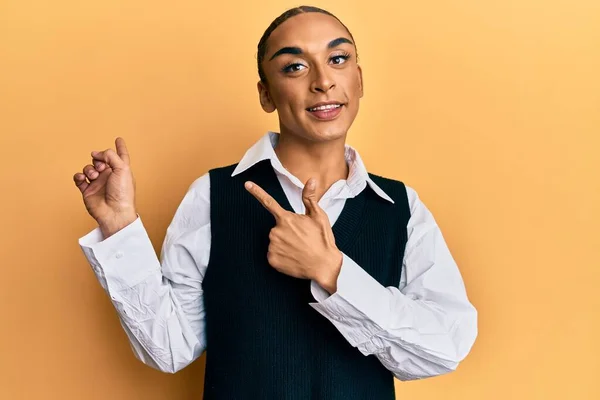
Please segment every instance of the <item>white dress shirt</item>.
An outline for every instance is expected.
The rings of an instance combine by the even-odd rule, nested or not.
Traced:
[[[349,343],[364,355],[375,355],[385,367],[401,380],[420,379],[452,371],[469,352],[477,335],[477,312],[468,300],[461,275],[433,217],[414,190],[406,186],[411,215],[407,227],[408,236],[399,287],[384,287],[345,254],[337,283],[337,292],[331,295],[313,281],[310,289],[316,302],[309,304],[332,323]],[[159,260],[139,215],[135,221],[105,240],[98,227],[79,239],[79,243],[101,285],[111,298],[136,357],[146,364],[161,371],[173,373],[185,367],[200,356],[206,348],[205,323],[202,283],[209,261],[211,235],[210,216],[210,179],[207,173],[192,183],[179,206],[167,230]],[[343,209],[346,199],[355,197],[368,185],[381,197],[393,203],[386,193],[371,180],[359,155],[352,147],[346,145],[346,157],[349,167],[349,177],[333,184],[319,201],[333,225]],[[233,173],[237,174],[268,158],[294,211],[303,214],[305,209],[302,199],[303,183],[282,166],[274,151],[279,135],[270,131],[248,150]]]

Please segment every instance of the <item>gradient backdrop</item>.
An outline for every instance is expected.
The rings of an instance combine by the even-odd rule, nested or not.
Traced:
[[[600,293],[600,171],[600,4],[598,0],[423,1],[313,2],[337,14],[351,29],[357,41],[365,80],[365,96],[348,141],[359,149],[370,171],[404,181],[416,189],[434,214],[462,271],[469,295],[480,314],[478,340],[466,361],[452,374],[422,381],[397,384],[398,399],[600,399]],[[135,359],[109,300],[97,282],[76,241],[95,227],[71,178],[89,162],[89,152],[114,146],[115,136],[122,135],[129,145],[136,179],[139,211],[158,252],[173,214],[191,182],[212,167],[236,162],[265,131],[278,129],[276,116],[263,114],[256,95],[256,45],[264,29],[281,12],[300,3],[288,1],[236,2],[108,0],[74,1],[0,0],[0,180],[1,186],[0,395],[1,399],[201,399],[204,357],[175,376],[156,372]]]

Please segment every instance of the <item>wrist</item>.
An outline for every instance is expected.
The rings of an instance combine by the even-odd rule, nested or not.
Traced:
[[[324,289],[331,294],[335,293],[337,290],[337,282],[341,268],[343,260],[343,255],[339,250],[335,249],[330,258],[331,261],[325,263],[319,274],[314,280]]]
[[[105,240],[132,223],[137,219],[137,213],[134,211],[125,215],[121,215],[109,221],[99,221],[99,227]]]

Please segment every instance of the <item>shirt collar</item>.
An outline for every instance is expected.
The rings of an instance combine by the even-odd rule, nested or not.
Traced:
[[[264,135],[250,148],[246,152],[231,175],[232,177],[243,172],[263,160],[270,160],[272,167],[278,172],[284,175],[292,181],[298,187],[303,188],[304,184],[283,167],[276,154],[274,149],[279,139],[279,133],[269,131]],[[346,184],[353,197],[359,194],[368,184],[375,193],[384,199],[394,204],[394,202],[370,177],[358,152],[346,143],[345,148],[345,157],[349,167],[349,173]]]

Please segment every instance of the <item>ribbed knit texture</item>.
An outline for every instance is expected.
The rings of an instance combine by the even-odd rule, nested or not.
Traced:
[[[290,277],[277,271],[269,265],[266,257],[270,231],[275,225],[275,219],[244,187],[244,181],[251,180],[269,192],[284,209],[293,211],[269,161],[265,160],[231,178],[236,165],[210,170],[212,232],[210,261],[203,284],[206,319],[207,349],[204,400],[338,400],[386,400],[395,398],[393,376],[374,356],[364,356],[346,340],[333,324],[310,306],[309,302],[315,302],[310,289],[310,281]],[[406,227],[410,214],[405,186],[400,182],[369,175],[394,200],[395,205],[379,197],[368,187],[356,197],[346,201],[343,211],[333,226],[337,246],[384,286],[398,286],[407,234]]]

